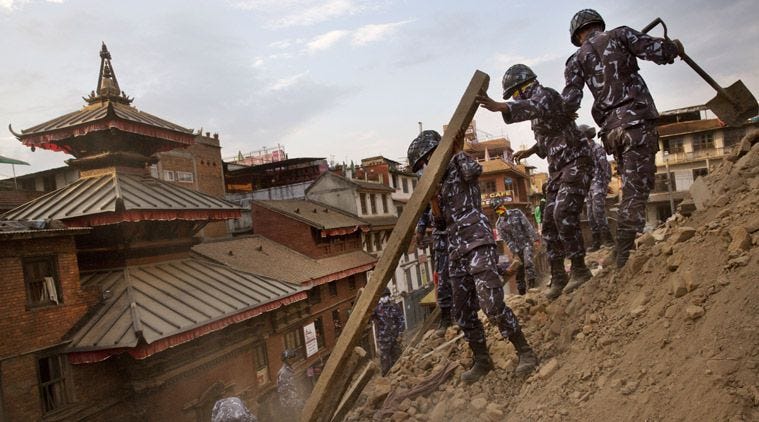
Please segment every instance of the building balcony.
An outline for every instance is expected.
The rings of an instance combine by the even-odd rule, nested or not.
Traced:
[[[671,165],[679,164],[696,161],[710,159],[720,159],[731,152],[732,146],[730,147],[724,147],[704,149],[690,152],[670,152],[667,157],[668,164]],[[664,153],[661,151],[656,154],[656,166],[665,166]]]

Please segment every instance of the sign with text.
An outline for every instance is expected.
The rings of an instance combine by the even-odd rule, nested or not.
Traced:
[[[306,353],[307,357],[314,355],[318,350],[318,344],[315,323],[311,321],[311,323],[303,327],[304,336],[306,349]]]

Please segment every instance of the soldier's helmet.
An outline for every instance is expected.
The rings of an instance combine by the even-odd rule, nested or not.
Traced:
[[[592,140],[594,139],[596,135],[596,131],[595,127],[593,127],[583,124],[582,124],[578,126],[578,128],[588,139],[588,140]]]
[[[422,160],[436,148],[441,141],[441,137],[439,133],[433,130],[425,130],[412,141],[408,149],[407,155],[409,164],[413,172],[416,172],[420,170],[422,166]]]
[[[537,78],[536,74],[527,66],[523,64],[516,64],[507,69],[502,79],[503,97],[505,100],[510,98],[517,89]]]
[[[570,33],[571,41],[574,45],[579,47],[581,44],[577,36],[577,32],[588,25],[596,23],[601,25],[603,31],[605,28],[605,22],[599,13],[592,9],[583,9],[576,13],[573,17],[570,23]]]

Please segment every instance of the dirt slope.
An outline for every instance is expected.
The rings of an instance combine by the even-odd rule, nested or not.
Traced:
[[[688,218],[678,214],[664,226],[638,239],[639,247],[623,270],[602,267],[591,280],[578,290],[549,304],[536,289],[524,297],[507,297],[507,302],[517,312],[527,336],[541,359],[539,371],[523,379],[512,374],[516,361],[514,349],[486,323],[490,350],[497,368],[477,384],[465,385],[459,382],[460,373],[471,364],[471,354],[463,339],[430,354],[425,355],[459,333],[452,327],[443,340],[428,334],[418,346],[408,349],[388,377],[373,380],[359,399],[348,420],[471,421],[475,420],[510,421],[536,420],[759,421],[759,221],[759,146],[756,135],[745,138],[737,154],[727,160],[712,174],[694,186],[694,202],[701,208]],[[442,369],[450,361],[460,364],[451,377],[432,394],[382,404],[391,389],[396,395],[418,385],[422,379]],[[587,257],[602,264],[608,249]]]

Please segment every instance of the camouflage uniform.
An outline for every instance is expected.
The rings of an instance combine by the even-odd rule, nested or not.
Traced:
[[[372,316],[375,325],[377,344],[380,351],[380,355],[381,371],[383,376],[388,372],[396,360],[400,355],[400,346],[397,340],[404,330],[405,326],[403,313],[398,304],[389,296],[382,296]]]
[[[449,266],[447,231],[445,227],[445,222],[441,219],[436,219],[432,214],[431,210],[427,209],[422,215],[417,225],[416,232],[421,233],[425,232],[427,227],[433,226],[432,238],[433,240],[433,250],[435,261],[435,270],[438,275],[437,292],[437,303],[440,308],[446,308],[450,309],[452,306],[452,290],[448,274],[448,264]]]
[[[500,236],[507,245],[513,254],[519,256],[523,264],[517,272],[516,276],[517,282],[517,288],[520,294],[525,294],[527,287],[534,287],[534,282],[536,278],[535,270],[532,253],[533,244],[537,239],[537,235],[534,229],[522,211],[518,209],[507,209],[505,214],[499,217],[496,223],[496,227]],[[525,274],[527,280],[527,284],[525,281]]]
[[[284,420],[296,421],[304,403],[297,390],[294,372],[292,368],[287,362],[283,362],[282,366],[278,372],[277,377],[277,389],[282,416]]]
[[[655,120],[659,115],[643,78],[639,75],[636,57],[660,64],[672,63],[678,54],[677,45],[669,40],[651,37],[628,27],[622,26],[605,32],[598,29],[590,33],[585,41],[566,63],[565,75],[566,85],[562,94],[570,110],[574,111],[580,108],[584,85],[588,86],[594,98],[592,113],[595,121],[601,129],[600,135],[607,152],[613,154],[621,173],[623,198],[620,204],[618,219],[618,232],[641,232],[645,224],[645,205],[654,182],[655,166],[654,155],[658,149],[658,134],[655,127]]]
[[[230,397],[219,400],[214,404],[211,417],[211,422],[257,422],[257,418],[253,415],[241,400],[237,397]]]
[[[548,160],[549,178],[546,189],[546,204],[543,214],[542,232],[545,240],[549,259],[559,261],[566,257],[578,259],[584,257],[585,251],[581,233],[579,217],[592,175],[592,161],[590,147],[586,138],[578,129],[565,107],[560,95],[552,89],[544,87],[536,81],[524,91],[524,97],[529,99],[508,102],[508,110],[503,112],[503,118],[506,123],[511,123],[530,120],[536,140],[537,155]]]
[[[611,179],[611,167],[606,157],[606,153],[603,147],[599,143],[592,142],[591,145],[595,169],[593,175],[591,185],[586,200],[586,207],[589,225],[592,232],[598,234],[608,232],[608,224],[605,211],[605,201],[609,183]]]
[[[488,218],[481,210],[481,198],[478,180],[483,168],[475,160],[464,152],[458,152],[449,162],[439,190],[439,201],[448,232],[449,250],[449,276],[453,291],[453,306],[454,316],[470,344],[485,344],[484,328],[476,313],[480,307],[493,324],[497,326],[504,337],[509,338],[520,330],[516,316],[504,302],[504,295],[501,278],[497,270],[497,254],[492,230]]]

